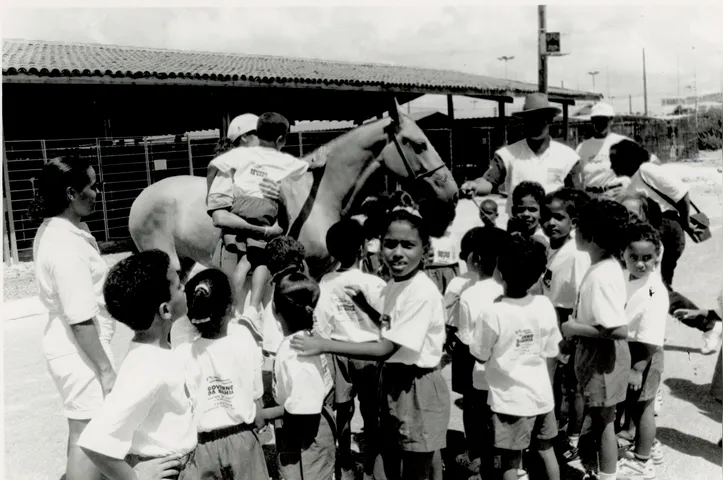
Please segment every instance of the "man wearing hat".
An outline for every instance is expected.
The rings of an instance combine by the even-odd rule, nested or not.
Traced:
[[[580,157],[580,163],[582,175],[582,184],[586,191],[593,194],[600,194],[607,197],[613,198],[624,189],[626,179],[617,177],[612,170],[609,156],[611,146],[623,140],[631,140],[627,137],[611,132],[611,127],[614,114],[613,106],[600,102],[592,106],[590,117],[593,129],[593,136],[585,140],[578,146],[576,151]]]
[[[550,105],[547,95],[542,93],[533,93],[526,97],[522,111],[513,114],[522,120],[524,128],[525,138],[513,144],[500,148],[495,154],[487,171],[481,178],[465,182],[462,186],[462,191],[473,192],[478,195],[486,195],[503,185],[510,196],[517,185],[523,181],[537,182],[542,185],[547,194],[564,186],[567,181],[576,186],[579,182],[579,156],[574,150],[561,143],[550,139],[549,126],[561,110]],[[511,208],[511,202],[507,203],[508,214]]]

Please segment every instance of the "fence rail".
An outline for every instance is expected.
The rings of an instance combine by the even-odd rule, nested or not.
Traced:
[[[5,231],[14,231],[19,259],[29,259],[32,254],[32,242],[38,226],[28,215],[28,207],[35,195],[37,179],[44,164],[49,159],[72,151],[89,159],[103,185],[96,211],[85,220],[98,242],[112,242],[129,239],[128,215],[133,202],[140,192],[150,184],[171,176],[192,174],[198,176],[205,176],[208,163],[215,157],[216,138],[194,139],[179,135],[162,141],[139,137],[114,139],[84,138],[78,139],[5,141],[6,168],[5,186],[9,200],[3,197],[5,225],[14,227]],[[425,128],[425,134],[450,169],[458,182],[482,176],[494,152],[502,143],[501,131],[490,127]],[[682,135],[677,141],[659,127],[631,124],[615,125],[614,131],[639,140],[663,161],[694,155],[695,139]],[[302,156],[327,143],[348,130],[316,131],[288,135],[285,151],[296,156]],[[590,133],[590,124],[571,124],[566,144],[574,147]],[[523,132],[519,126],[507,126],[507,139],[510,143],[523,138]],[[551,133],[554,138],[562,138],[562,126],[554,124]],[[4,260],[8,260],[9,250],[4,248]]]

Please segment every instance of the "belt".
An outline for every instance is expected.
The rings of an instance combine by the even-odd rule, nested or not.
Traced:
[[[213,430],[208,432],[198,432],[198,443],[202,444],[222,439],[243,431],[250,431],[255,429],[255,425],[242,423],[244,424],[240,424]]]

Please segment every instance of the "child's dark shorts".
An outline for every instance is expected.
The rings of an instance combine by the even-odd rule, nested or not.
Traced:
[[[253,225],[264,226],[270,226],[275,223],[279,213],[279,207],[278,202],[270,200],[266,198],[260,198],[243,195],[236,195],[232,204],[231,213],[237,215]]]
[[[267,480],[269,476],[263,450],[257,435],[253,430],[254,425],[237,425],[237,426],[199,433],[199,442],[193,458],[186,469],[188,479],[222,478],[232,480]]]
[[[280,427],[276,431],[276,444],[279,468],[279,477],[285,480],[334,480],[335,476],[336,442],[336,428],[331,410],[328,406],[323,406],[323,413],[317,416],[315,422],[309,422],[311,415],[296,416],[286,413]]]
[[[429,369],[398,363],[384,363],[381,376],[380,434],[382,441],[387,442],[386,448],[399,449],[410,452],[433,452],[446,447],[446,437],[450,416],[451,403],[449,390],[439,368]]]
[[[438,288],[443,295],[448,285],[455,277],[459,276],[459,264],[451,264],[453,265],[435,266],[431,266],[425,267],[425,271],[429,278],[434,281]]]
[[[641,389],[637,391],[628,390],[628,399],[639,402],[654,400],[657,394],[661,381],[662,374],[664,367],[664,350],[660,346],[653,354],[647,363],[643,372],[643,379]],[[631,364],[632,366],[642,359],[645,355],[635,342],[630,342]]]
[[[451,379],[452,391],[459,394],[464,394],[473,387],[473,381],[472,379],[474,366],[476,361],[474,357],[470,352],[469,346],[458,340],[452,353],[451,372]]]
[[[379,383],[380,379],[381,365],[379,361],[353,359],[339,355],[334,355],[335,377],[335,404],[342,404],[351,401],[358,396],[361,403],[367,402],[376,404],[379,394]]]
[[[492,412],[492,428],[495,448],[514,451],[522,451],[530,447],[533,437],[535,441],[533,447],[537,449],[547,449],[551,445],[551,441],[557,437],[558,431],[554,411],[543,414],[521,417]]]
[[[578,388],[582,393],[587,407],[612,407],[624,401],[627,395],[631,359],[627,341],[579,337],[576,349],[575,366],[575,372],[578,382]]]

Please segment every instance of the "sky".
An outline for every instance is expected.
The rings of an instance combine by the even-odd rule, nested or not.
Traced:
[[[500,56],[515,56],[508,64],[508,78],[537,84],[537,7],[533,5],[465,5],[460,0],[457,5],[325,6],[265,6],[201,8],[127,8],[107,9],[73,8],[13,9],[2,12],[2,38],[83,42],[177,49],[302,57],[359,62],[374,62],[455,70],[504,78],[505,68]],[[642,52],[645,48],[649,110],[658,110],[661,98],[692,94],[694,83],[699,94],[720,92],[723,84],[723,2],[684,6],[640,3],[633,0],[624,5],[548,5],[547,10],[547,30],[561,32],[562,50],[570,55],[548,59],[549,85],[593,91],[592,71],[600,72],[595,77],[595,91],[603,94],[618,110],[628,110],[628,96],[632,95],[633,111],[643,111]]]

